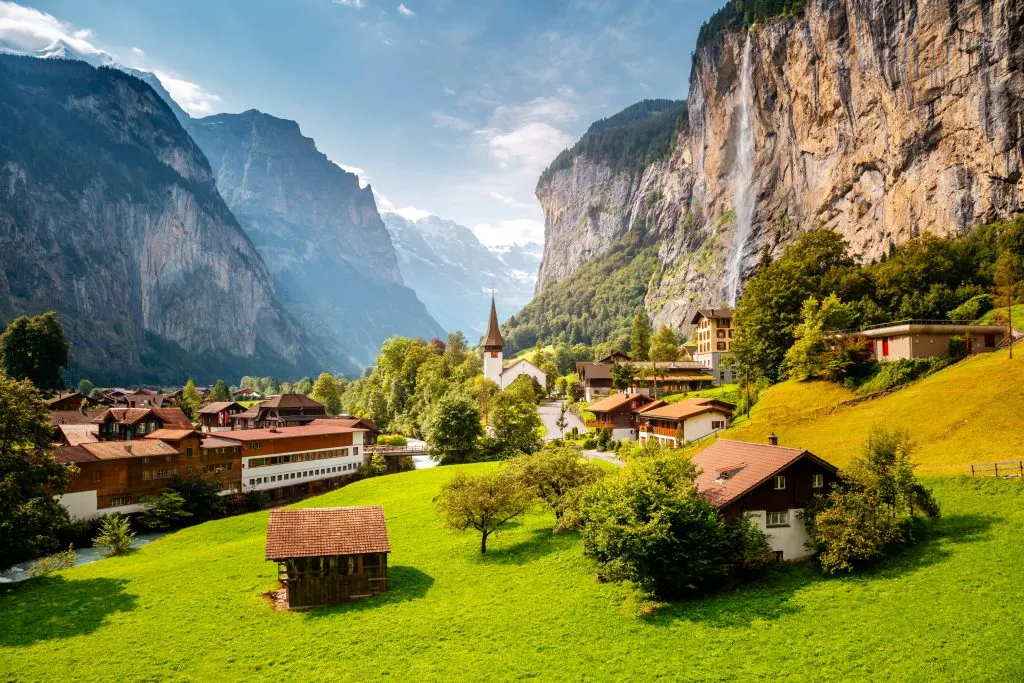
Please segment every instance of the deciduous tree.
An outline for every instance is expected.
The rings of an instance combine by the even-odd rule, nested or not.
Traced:
[[[189,378],[183,389],[180,401],[180,407],[185,414],[191,421],[195,421],[198,417],[198,412],[201,401],[200,395],[192,378]]]
[[[342,396],[340,384],[336,378],[330,374],[325,372],[320,374],[313,385],[310,397],[315,400],[323,404],[328,414],[336,415],[342,412]]]
[[[1007,339],[1012,340],[1013,330],[1013,306],[1016,300],[1020,280],[1019,267],[1020,257],[1005,249],[1000,252],[996,262],[994,277],[995,304],[1005,311],[1005,322]],[[1012,342],[1009,346],[1009,358],[1013,358],[1013,345]]]
[[[537,397],[534,389],[529,381],[519,381],[533,379],[522,376],[493,398],[490,423],[493,436],[508,453],[518,452],[531,453],[538,448],[538,432],[541,422],[537,409]]]
[[[525,513],[535,501],[534,492],[518,477],[507,470],[472,476],[461,473],[442,486],[440,493],[434,500],[445,525],[450,528],[461,531],[472,528],[481,533],[480,553],[486,553],[488,537],[510,521]]]
[[[43,391],[64,388],[63,369],[68,365],[70,344],[65,337],[59,318],[55,312],[51,311],[32,318],[21,316],[12,321],[0,336],[0,356],[5,374],[15,379],[27,379]]]
[[[508,471],[518,478],[555,512],[556,524],[561,522],[565,513],[579,501],[579,493],[585,488],[599,481],[603,475],[603,470],[595,464],[582,458],[579,451],[570,446],[548,446],[533,454],[519,456],[509,461]]]
[[[231,394],[226,384],[222,379],[218,379],[208,398],[213,402],[227,402],[232,400]]]
[[[477,442],[482,433],[480,414],[474,400],[457,393],[451,393],[438,400],[429,413],[425,428],[431,458],[443,462],[467,462],[475,451]]]

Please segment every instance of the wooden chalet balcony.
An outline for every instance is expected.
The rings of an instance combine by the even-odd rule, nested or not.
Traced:
[[[617,427],[613,422],[609,421],[604,421],[594,419],[596,420],[587,420],[585,424],[587,428],[600,429],[606,428],[613,429]]]
[[[639,431],[643,433],[651,433],[662,436],[673,437],[673,438],[677,436],[677,431],[675,427],[669,427],[653,426],[647,423],[639,425]]]

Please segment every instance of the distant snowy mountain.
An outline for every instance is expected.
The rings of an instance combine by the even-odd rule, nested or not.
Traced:
[[[489,249],[481,243],[469,228],[433,215],[411,222],[396,213],[383,213],[382,218],[390,234],[399,258],[399,268],[406,284],[414,289],[435,319],[449,331],[462,330],[472,344],[485,330],[490,291],[494,289],[500,315],[504,318],[518,311],[531,300],[542,251],[542,245],[512,246]]]

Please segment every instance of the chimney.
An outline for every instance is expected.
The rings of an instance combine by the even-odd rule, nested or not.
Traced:
[[[129,443],[125,443],[124,448],[125,452],[130,453],[128,454],[132,453],[132,445]]]
[[[778,437],[773,431],[768,437],[768,441],[769,445],[774,446],[778,446]]]

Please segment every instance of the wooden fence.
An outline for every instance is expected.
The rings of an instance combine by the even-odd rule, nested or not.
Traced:
[[[968,466],[971,477],[980,477],[991,476],[1007,478],[1024,478],[1024,460],[1019,460],[1015,461],[1008,461],[978,464],[972,464]]]

